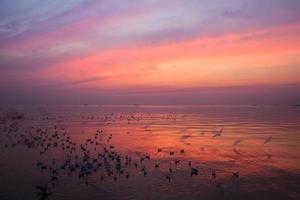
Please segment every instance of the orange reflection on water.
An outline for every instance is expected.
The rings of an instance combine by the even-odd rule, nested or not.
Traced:
[[[221,106],[128,106],[112,107],[88,106],[50,107],[24,107],[18,108],[28,116],[20,128],[24,135],[39,129],[47,130],[50,135],[56,130],[69,136],[71,140],[77,144],[77,149],[71,156],[79,156],[79,165],[84,154],[80,149],[80,144],[89,150],[89,154],[93,159],[104,152],[104,148],[121,156],[122,166],[126,172],[130,172],[130,180],[115,172],[115,162],[110,162],[115,174],[108,176],[103,168],[89,176],[89,180],[93,186],[107,189],[107,199],[115,199],[123,195],[129,198],[133,195],[136,199],[146,194],[150,196],[157,190],[159,196],[185,198],[189,194],[191,199],[196,199],[200,196],[211,195],[218,195],[207,199],[222,199],[227,192],[240,198],[249,192],[259,195],[262,191],[268,198],[281,197],[285,196],[293,191],[288,185],[298,185],[300,145],[299,111],[289,107],[266,107],[244,106],[239,107]],[[3,149],[0,154],[4,159],[0,161],[0,170],[5,175],[4,180],[11,180],[12,174],[18,174],[14,177],[29,176],[23,173],[31,174],[33,184],[41,180],[46,180],[45,175],[34,167],[37,159],[52,163],[53,156],[59,162],[63,162],[68,153],[59,148],[50,148],[45,155],[39,155],[39,148],[26,149],[22,146],[18,146],[14,149]],[[81,183],[77,176],[63,175],[62,182],[77,189],[72,189],[73,194],[80,191],[87,195],[96,195],[95,190],[83,189]],[[57,191],[59,195],[65,194],[65,187],[63,183]],[[125,167],[125,160],[126,156],[132,157],[131,165]],[[198,169],[198,175],[191,177],[191,167]],[[99,176],[105,176],[105,182],[99,183]],[[239,178],[234,178],[233,173],[239,172]],[[140,170],[145,166],[147,176]],[[165,178],[171,173],[171,182]],[[293,193],[292,199],[297,199],[297,193]],[[94,134],[101,130],[100,138]],[[89,138],[93,143],[86,145]],[[216,177],[212,177],[212,172],[216,172]],[[118,178],[118,182],[114,181],[113,177]],[[1,185],[4,189],[8,185]],[[11,196],[5,192],[4,196]],[[2,142],[7,139],[2,137]],[[95,145],[97,140],[100,145]],[[145,156],[150,156],[149,161]],[[133,163],[138,163],[136,168]]]

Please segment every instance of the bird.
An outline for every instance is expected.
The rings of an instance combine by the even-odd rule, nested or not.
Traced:
[[[197,177],[198,173],[198,169],[196,168],[191,168],[191,171],[190,176],[193,177],[191,176],[196,175]]]
[[[221,130],[215,131],[215,132],[213,136],[213,138],[217,137],[222,135],[223,128],[219,129]]]
[[[100,182],[103,182],[104,178],[104,176],[101,176],[100,178]]]
[[[242,142],[242,140],[238,139],[234,141],[233,145],[235,146]]]
[[[269,136],[269,137],[265,139],[264,144],[268,144],[267,143],[271,142],[272,138],[272,136]]]
[[[212,174],[211,174],[213,178],[216,178],[216,170],[214,169],[212,169]]]
[[[143,174],[144,177],[148,175],[148,171],[145,170],[144,169]]]
[[[238,155],[241,155],[241,152],[234,148],[233,151],[234,152]]]
[[[168,174],[164,177],[170,182],[171,180],[171,176],[172,175]]]
[[[130,175],[130,173],[128,172],[126,172],[126,178],[128,179]]]
[[[240,177],[238,170],[237,172],[233,172],[232,175],[234,177],[239,178],[239,175]]]
[[[47,185],[43,186],[45,187],[41,186],[36,186],[36,188],[38,191],[38,195],[40,196],[40,200],[44,200],[48,198],[52,193],[49,189]]]
[[[64,158],[61,162],[58,158],[49,158],[50,164],[39,159],[36,163],[37,169],[45,169],[42,173],[49,173],[48,179],[48,184],[53,191],[55,184],[59,184],[60,176],[63,172],[70,176],[75,173],[88,187],[89,183],[89,177],[94,174],[100,171],[100,174],[106,173],[100,176],[100,183],[105,179],[103,178],[116,181],[123,176],[127,179],[131,176],[138,174],[145,177],[152,175],[151,171],[147,166],[154,166],[155,169],[161,167],[166,170],[165,178],[170,182],[177,171],[177,165],[180,164],[190,170],[190,177],[200,175],[200,170],[192,165],[192,161],[188,161],[188,167],[181,164],[186,162],[174,156],[184,156],[185,150],[181,149],[166,151],[171,157],[164,159],[169,159],[170,163],[169,168],[163,168],[164,163],[154,159],[153,163],[147,163],[153,160],[153,156],[144,151],[141,157],[135,158],[117,151],[117,145],[113,146],[112,134],[107,134],[101,130],[97,130],[94,135],[85,140],[81,143],[75,143],[68,134],[67,129],[63,129],[57,125],[49,129],[43,128],[37,130],[37,128],[31,128],[29,136],[15,134],[14,131],[19,125],[12,125],[10,138],[18,141],[12,141],[8,143],[7,148],[14,147],[18,145],[23,144],[29,147],[36,147],[37,153],[41,152],[41,158],[45,158],[52,154],[47,152],[53,149],[63,151]],[[45,199],[53,193],[47,186],[37,186],[41,199]],[[113,115],[107,114],[105,118],[106,123],[113,123]],[[137,119],[136,116],[127,116],[125,115],[120,118],[126,121],[126,117],[132,122]],[[221,136],[223,129],[214,132],[213,137]],[[89,120],[96,119],[95,116],[83,116],[83,120]],[[142,171],[139,173],[130,174],[132,167]],[[215,169],[211,169],[211,177],[216,178],[217,174]],[[240,176],[239,172],[232,172],[232,177],[239,178]],[[233,142],[234,147],[242,141],[238,139]],[[265,140],[264,144],[271,142],[272,136]],[[157,153],[163,152],[163,148],[157,148]],[[65,120],[73,120],[69,118]],[[189,175],[187,170],[187,176]]]

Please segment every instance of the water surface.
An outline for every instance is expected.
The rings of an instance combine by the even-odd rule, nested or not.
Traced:
[[[51,193],[48,199],[300,199],[300,108],[289,106],[145,106],[138,105],[130,106],[85,106],[15,106],[14,109],[19,113],[24,114],[24,118],[12,119],[8,114],[12,107],[0,107],[1,118],[0,127],[0,199],[39,199],[37,186],[47,187]],[[192,168],[197,169],[198,175],[191,176]],[[109,175],[107,167],[111,171]],[[175,164],[176,159],[179,163]]]

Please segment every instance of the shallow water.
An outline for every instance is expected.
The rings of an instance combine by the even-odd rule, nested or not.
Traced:
[[[87,106],[15,106],[16,111],[25,115],[25,119],[12,120],[4,118],[9,107],[0,107],[0,140],[0,199],[38,199],[36,185],[47,186],[52,193],[48,199],[300,199],[300,108],[288,106],[132,106]],[[82,167],[86,163],[92,163],[92,159],[97,159],[89,175],[79,179],[80,167],[71,172],[67,169],[61,169],[62,164],[68,159]],[[87,139],[91,139],[94,144],[83,145],[89,152],[90,161],[85,162],[81,159],[85,156],[80,148],[80,144],[86,144]],[[76,149],[71,154],[66,143],[62,145],[61,139],[69,136],[72,143],[76,143]],[[116,168],[116,161],[107,157],[113,152],[120,156],[122,175]],[[37,143],[38,129],[45,131],[44,138],[47,134],[47,141]],[[51,181],[51,171],[48,167],[58,168],[57,181]],[[104,161],[105,157],[114,174],[108,176]],[[191,176],[191,167],[198,169],[198,175]],[[43,163],[48,168],[43,170],[37,164],[37,160]],[[51,145],[44,154],[42,143]],[[104,153],[104,146],[109,150],[103,158],[97,155]],[[59,134],[59,139],[54,137],[50,140],[55,131]],[[126,156],[130,157],[132,161],[126,165]],[[239,172],[239,177],[233,176],[233,172]],[[212,176],[212,171],[216,171],[216,177]],[[175,160],[180,160],[179,164],[175,165]],[[32,141],[32,146],[28,145],[28,141]],[[134,165],[136,161],[138,165],[137,170]],[[143,165],[147,175],[141,169]],[[167,180],[166,176],[170,176],[171,180]],[[95,140],[97,129],[99,133]],[[27,144],[23,138],[28,138]],[[158,147],[163,151],[158,153]],[[154,164],[160,164],[157,169]],[[126,173],[131,175],[126,179]],[[145,158],[149,154],[150,160]],[[99,163],[101,167],[94,167]],[[78,160],[74,161],[77,154]],[[173,172],[168,172],[171,167]],[[95,145],[96,140],[100,143]],[[53,146],[56,141],[57,147]],[[174,151],[174,155],[169,154]]]

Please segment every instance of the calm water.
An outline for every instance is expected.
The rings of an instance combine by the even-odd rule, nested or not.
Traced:
[[[37,186],[47,187],[50,194],[49,199],[300,199],[300,108],[285,106],[278,107],[270,106],[16,106],[15,111],[24,114],[25,118],[11,119],[12,108],[0,107],[0,199],[39,199]],[[190,174],[197,169],[198,175]],[[176,159],[179,163],[175,164]]]

